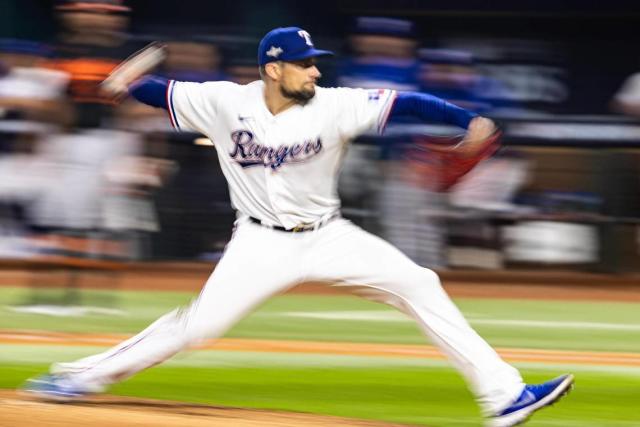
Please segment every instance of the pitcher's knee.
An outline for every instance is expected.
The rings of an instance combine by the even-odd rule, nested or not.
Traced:
[[[214,325],[210,322],[199,322],[196,320],[187,322],[183,330],[183,334],[185,345],[190,347],[197,346],[203,343],[204,340],[218,335],[216,330],[214,330]]]
[[[417,266],[404,274],[402,282],[402,286],[398,289],[399,293],[405,296],[416,296],[424,293],[433,292],[434,289],[441,290],[441,283],[438,275],[432,270],[418,266]]]

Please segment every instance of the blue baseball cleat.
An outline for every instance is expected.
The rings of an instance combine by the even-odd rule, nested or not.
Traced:
[[[519,398],[508,407],[495,415],[487,419],[486,423],[486,427],[511,427],[523,423],[536,411],[547,406],[550,406],[570,391],[574,382],[574,375],[568,374],[538,385],[526,385]]]
[[[28,380],[22,388],[22,391],[37,397],[41,399],[60,402],[65,402],[81,398],[91,392],[85,389],[72,382],[66,375],[53,375],[44,375]]]

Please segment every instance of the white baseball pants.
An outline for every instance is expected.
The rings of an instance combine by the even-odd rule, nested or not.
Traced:
[[[197,298],[190,306],[166,314],[137,335],[105,352],[73,362],[54,365],[51,372],[65,373],[89,390],[96,391],[165,360],[184,349],[197,344],[204,339],[219,337],[266,299],[303,281],[322,281],[339,286],[350,287],[357,295],[391,305],[413,317],[428,336],[447,356],[467,381],[485,414],[491,414],[505,407],[518,397],[524,386],[518,371],[503,361],[491,347],[472,329],[443,290],[438,277],[433,271],[418,266],[390,244],[343,219],[335,219],[317,230],[295,233],[282,232],[243,220],[238,221],[237,228],[222,258]]]

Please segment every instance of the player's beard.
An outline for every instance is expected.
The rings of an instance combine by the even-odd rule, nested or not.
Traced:
[[[291,99],[300,104],[305,104],[315,96],[315,84],[311,89],[307,89],[303,88],[298,90],[292,90],[287,88],[281,84],[280,89],[282,96]]]

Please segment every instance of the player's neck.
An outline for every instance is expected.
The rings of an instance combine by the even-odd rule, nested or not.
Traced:
[[[298,103],[296,100],[283,96],[278,88],[273,85],[265,85],[264,96],[265,103],[268,109],[272,115],[276,115],[292,107]]]

